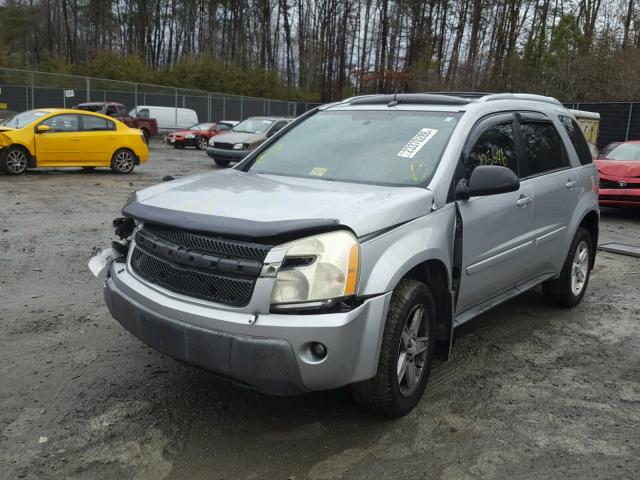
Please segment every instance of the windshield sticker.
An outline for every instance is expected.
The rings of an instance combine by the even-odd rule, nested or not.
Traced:
[[[326,168],[316,167],[312,169],[309,175],[316,176],[322,176],[326,173],[328,169]]]
[[[423,128],[398,152],[397,156],[399,157],[412,159],[424,146],[439,130],[427,128]]]

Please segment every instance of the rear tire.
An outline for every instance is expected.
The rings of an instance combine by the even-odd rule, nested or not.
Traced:
[[[423,395],[430,372],[435,344],[435,302],[429,288],[423,283],[409,279],[403,279],[394,290],[386,320],[376,375],[371,379],[351,385],[353,397],[362,406],[388,416],[399,417],[406,415],[415,407]]]
[[[560,276],[556,279],[546,281],[542,283],[543,294],[547,302],[553,305],[568,308],[574,307],[581,301],[586,291],[590,276],[591,264],[593,256],[593,246],[592,239],[588,231],[583,228],[579,228],[576,233],[570,248],[562,270]]]
[[[30,154],[24,148],[17,146],[11,146],[0,153],[0,168],[6,175],[19,175],[26,172],[30,159]]]
[[[118,150],[113,154],[111,164],[111,168],[113,172],[120,174],[127,174],[133,171],[136,162],[136,158],[134,154],[131,150],[124,148]]]
[[[214,162],[220,167],[224,168],[229,166],[230,162],[231,161],[227,160],[214,159]]]

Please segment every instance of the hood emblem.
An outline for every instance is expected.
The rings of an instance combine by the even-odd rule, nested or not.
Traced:
[[[618,182],[618,186],[621,187],[625,187],[627,186],[627,182],[623,180],[619,180]]]

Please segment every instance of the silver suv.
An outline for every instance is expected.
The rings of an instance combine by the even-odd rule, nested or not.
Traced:
[[[129,332],[161,352],[268,394],[287,395],[350,385],[357,401],[386,415],[399,416],[408,413],[422,397],[435,353],[448,358],[455,326],[541,283],[544,297],[553,304],[571,308],[583,299],[593,265],[598,232],[597,174],[586,142],[572,114],[553,98],[520,94],[467,95],[403,94],[357,97],[315,109],[279,131],[235,168],[171,181],[132,194],[115,224],[122,256],[111,264],[103,295],[112,314]]]

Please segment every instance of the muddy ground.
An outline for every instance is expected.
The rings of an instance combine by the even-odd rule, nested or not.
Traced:
[[[167,174],[181,175],[212,170],[212,163],[203,152],[174,150],[155,142],[150,162],[128,176],[115,176],[107,170],[90,172],[75,170],[35,171],[18,178],[0,176],[0,478],[141,479],[344,479],[412,478],[450,479],[499,478],[640,478],[640,259],[600,252],[585,301],[573,310],[559,310],[543,305],[536,289],[482,316],[457,332],[452,360],[435,367],[426,396],[412,414],[397,421],[385,420],[357,409],[345,390],[288,398],[267,397],[229,384],[202,371],[173,361],[146,347],[111,318],[101,298],[101,285],[87,270],[86,263],[93,246],[106,246],[112,235],[111,221],[131,191],[158,182]],[[606,210],[602,217],[602,239],[640,243],[640,211]]]

